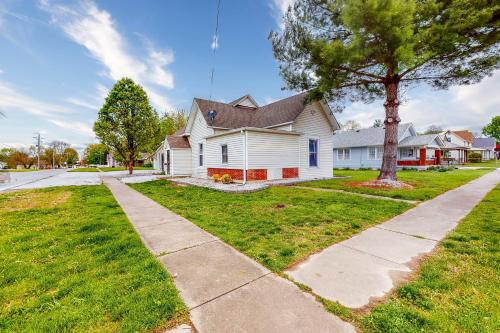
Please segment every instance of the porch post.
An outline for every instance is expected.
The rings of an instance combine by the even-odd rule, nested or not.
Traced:
[[[435,150],[435,161],[436,165],[440,165],[441,163],[441,150]]]
[[[424,166],[426,163],[426,148],[420,148],[420,152],[419,165]]]

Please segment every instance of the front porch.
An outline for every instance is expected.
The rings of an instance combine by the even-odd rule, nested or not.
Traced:
[[[419,166],[440,165],[442,162],[441,154],[441,150],[437,149],[431,149],[415,147],[408,148],[400,148],[398,151],[398,160],[397,162],[398,166]]]

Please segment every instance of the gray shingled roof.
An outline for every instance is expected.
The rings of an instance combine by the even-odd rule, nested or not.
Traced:
[[[255,108],[240,106],[234,106],[230,104],[213,101],[197,98],[195,100],[209,126],[231,129],[246,127],[252,127],[263,128],[286,123],[293,122],[297,117],[305,108],[304,101],[307,93],[301,93],[264,106]],[[218,113],[213,121],[208,117],[208,112],[212,109]]]
[[[437,137],[438,137],[438,134],[427,134],[429,135],[424,135],[410,136],[405,138],[401,141],[398,144],[399,147],[410,147],[427,146],[432,145]]]
[[[333,147],[336,148],[354,147],[375,146],[380,146],[384,144],[384,140],[385,132],[384,128],[367,128],[365,129],[356,130],[348,131],[343,131],[335,132],[333,136]],[[406,131],[411,125],[411,123],[405,123],[399,125],[398,130],[398,142],[400,141],[403,135]]]
[[[472,143],[473,148],[477,148],[494,149],[496,145],[496,142],[494,138],[474,138],[473,141],[473,145]]]

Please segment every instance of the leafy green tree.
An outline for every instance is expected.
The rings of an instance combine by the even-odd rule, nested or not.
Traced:
[[[482,134],[495,138],[497,142],[500,142],[500,116],[494,116],[489,124],[485,126],[482,130]]]
[[[474,1],[458,0],[297,0],[284,16],[284,31],[271,33],[274,55],[280,63],[280,70],[288,88],[309,91],[309,100],[325,98],[341,111],[347,101],[372,102],[377,99],[385,98],[385,134],[383,159],[379,179],[396,179],[397,131],[400,120],[398,109],[403,91],[412,86],[423,82],[439,89],[444,89],[452,85],[472,84],[478,82],[498,68],[500,55],[498,43],[500,38],[499,27],[500,2],[493,0]]]
[[[12,149],[10,148],[3,148],[1,149],[0,150],[0,162],[2,162],[7,163],[9,156],[12,151]]]
[[[66,148],[65,148],[62,154],[62,163],[66,164],[68,166],[72,166],[76,164],[79,158],[78,153],[74,148],[68,147]]]
[[[381,128],[385,125],[384,124],[383,120],[379,119],[376,119],[373,124],[372,127],[375,128]]]
[[[94,125],[94,131],[103,144],[111,148],[113,152],[120,156],[128,165],[130,175],[133,172],[134,160],[138,158],[140,152],[153,152],[156,147],[160,131],[158,115],[151,106],[144,90],[132,80],[128,78],[123,78],[116,83],[108,95],[103,106],[98,113],[98,118]]]
[[[167,112],[161,117],[160,122],[160,133],[162,140],[168,135],[172,135],[179,130],[185,128],[187,122],[187,118],[186,113],[182,110],[174,110],[176,111]]]
[[[106,156],[109,152],[109,148],[106,145],[102,144],[91,144],[86,147],[86,148],[84,152],[84,157],[83,159],[85,164],[102,165],[106,164]]]

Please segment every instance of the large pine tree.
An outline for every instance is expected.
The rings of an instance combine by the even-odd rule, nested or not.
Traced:
[[[385,134],[383,159],[379,179],[396,180],[398,124],[401,120],[398,113],[402,92],[401,88],[425,82],[438,89],[444,89],[452,85],[472,84],[491,74],[499,65],[499,34],[500,2],[492,0],[297,0],[284,16],[284,30],[270,34],[276,59],[280,62],[280,70],[288,88],[298,90],[308,90],[310,99],[325,98],[341,109],[347,100],[368,102],[385,98]]]

